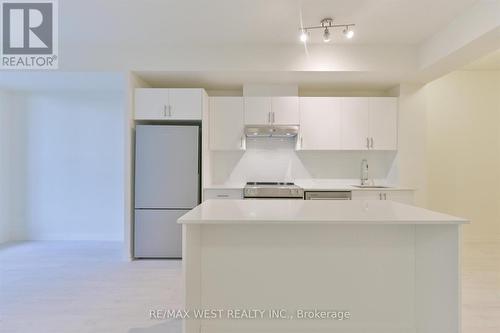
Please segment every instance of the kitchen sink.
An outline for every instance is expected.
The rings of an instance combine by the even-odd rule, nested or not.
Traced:
[[[381,189],[386,188],[390,188],[389,186],[377,185],[352,185],[353,187],[362,188],[375,188],[375,189],[379,188]]]

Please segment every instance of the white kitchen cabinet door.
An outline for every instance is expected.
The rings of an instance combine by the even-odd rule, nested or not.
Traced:
[[[373,190],[357,190],[352,192],[352,200],[390,200],[401,203],[412,205],[414,204],[414,190],[379,190],[381,191]]]
[[[341,146],[343,150],[365,150],[369,149],[369,102],[368,98],[358,97],[343,97],[341,100]]]
[[[300,97],[300,138],[299,149],[304,150],[339,150],[341,147],[341,131],[340,98],[330,97]]]
[[[271,124],[271,97],[245,97],[244,100],[245,111],[244,109],[245,121],[245,125],[267,125]]]
[[[295,96],[287,96],[285,97],[272,97],[271,102],[271,111],[272,113],[271,118],[271,122],[276,125],[299,125],[299,98]]]
[[[170,106],[169,115],[168,119],[177,120],[201,120],[202,116],[202,89],[192,89],[176,88],[174,89],[169,89],[169,96]]]
[[[377,150],[397,150],[397,137],[398,111],[397,98],[388,97],[369,98],[369,125],[370,149]]]
[[[169,97],[169,89],[157,88],[154,89],[150,88],[137,88],[135,91],[135,120],[161,120],[168,119]]]
[[[210,97],[210,112],[209,116],[210,120],[210,150],[239,150],[244,149],[244,106],[243,97]]]
[[[201,120],[202,110],[202,89],[176,89],[154,88],[137,88],[135,91],[135,120]]]
[[[383,196],[384,200],[390,200],[410,205],[414,205],[414,191],[408,190],[401,190],[397,191],[383,191],[381,192]]]

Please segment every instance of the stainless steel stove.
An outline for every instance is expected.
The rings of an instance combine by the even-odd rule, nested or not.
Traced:
[[[290,182],[248,182],[244,188],[244,198],[247,199],[304,199],[304,190],[300,187]]]

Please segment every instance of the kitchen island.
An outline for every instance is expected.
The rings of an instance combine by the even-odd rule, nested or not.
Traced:
[[[391,201],[316,201],[294,200],[207,200],[179,219],[183,229],[183,259],[185,290],[185,309],[192,311],[201,309],[218,310],[217,316],[194,318],[193,313],[184,323],[184,333],[267,332],[314,332],[455,333],[460,332],[460,263],[461,227],[467,220]],[[238,317],[234,316],[237,311],[259,315]]]

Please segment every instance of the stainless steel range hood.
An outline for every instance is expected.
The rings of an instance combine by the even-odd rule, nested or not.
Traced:
[[[297,136],[299,130],[299,126],[281,125],[260,125],[256,126],[245,126],[245,135],[248,137],[258,138],[263,137],[292,138]]]

